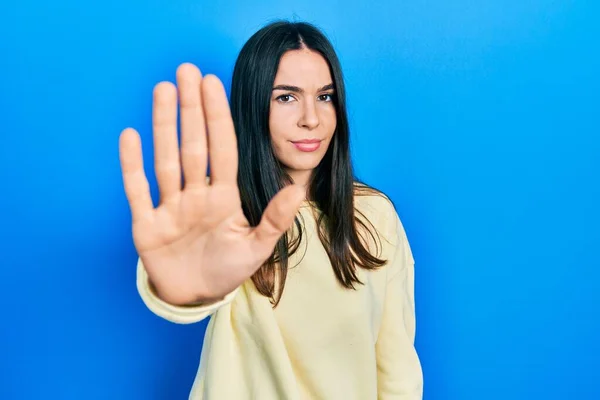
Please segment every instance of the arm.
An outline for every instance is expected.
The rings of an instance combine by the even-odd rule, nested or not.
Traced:
[[[158,297],[151,283],[141,260],[142,259],[138,259],[137,270],[137,289],[140,296],[147,307],[156,315],[174,323],[185,324],[189,324],[201,321],[216,311],[221,307],[231,302],[240,288],[236,289],[220,301],[206,304],[192,304],[188,306],[177,306],[167,303]]]
[[[416,323],[415,318],[414,293],[414,259],[402,224],[395,210],[388,220],[396,222],[388,235],[394,249],[393,256],[387,268],[387,284],[381,325],[376,347],[378,379],[378,400],[421,400],[423,393],[423,379],[421,365],[414,344]]]

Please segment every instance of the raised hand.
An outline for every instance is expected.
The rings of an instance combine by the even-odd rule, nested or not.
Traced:
[[[296,213],[305,196],[304,189],[294,184],[282,190],[271,200],[257,227],[251,227],[243,214],[237,181],[238,159],[236,135],[225,91],[219,79],[213,75],[202,77],[198,68],[186,62],[179,67],[176,74],[177,86],[167,82],[157,83],[153,95],[153,129],[155,170],[160,196],[159,204],[154,208],[144,170],[140,136],[133,128],[127,128],[121,134],[119,144],[123,181],[132,216],[132,231],[135,246],[150,279],[161,299],[172,304],[181,305],[199,301],[211,302],[222,298],[240,285],[254,273],[270,255],[282,234],[291,227]],[[178,143],[177,132],[178,99],[180,111],[181,144]],[[210,153],[210,182],[207,181],[207,168]]]

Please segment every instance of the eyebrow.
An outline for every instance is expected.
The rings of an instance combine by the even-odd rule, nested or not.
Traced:
[[[294,92],[302,94],[305,93],[303,89],[299,87],[291,85],[278,85],[274,87],[273,86],[273,91],[276,90],[282,90]],[[330,83],[318,89],[318,92],[322,92],[322,91],[334,89],[334,87],[333,83]]]

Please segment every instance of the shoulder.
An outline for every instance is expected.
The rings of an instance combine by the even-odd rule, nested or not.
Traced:
[[[385,244],[392,249],[404,248],[407,253],[409,259],[413,259],[405,229],[395,205],[389,196],[380,190],[373,188],[362,183],[355,183],[355,195],[354,197],[355,209],[359,218],[366,217],[370,223],[376,230]]]
[[[394,220],[398,215],[394,204],[390,198],[383,192],[379,190],[362,183],[355,183],[354,200],[355,210],[364,215],[375,225],[377,229],[386,233],[391,233],[395,228]]]

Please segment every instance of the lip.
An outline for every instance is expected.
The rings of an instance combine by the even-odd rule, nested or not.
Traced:
[[[302,139],[304,140],[296,141],[291,142],[294,143],[300,143],[309,144],[316,143],[322,141],[319,139]]]
[[[292,144],[299,150],[303,152],[313,152],[317,150],[320,146],[321,142],[321,140],[315,139],[304,139],[306,140],[297,141],[293,141]]]

